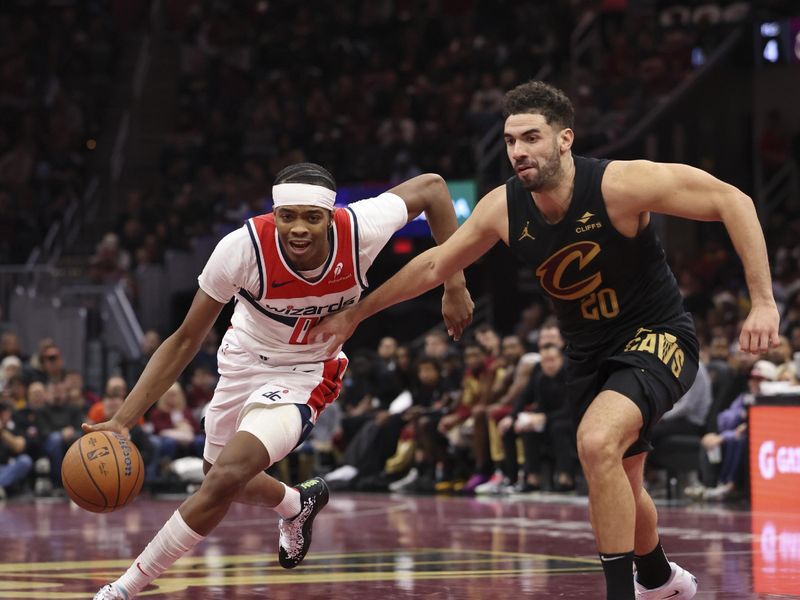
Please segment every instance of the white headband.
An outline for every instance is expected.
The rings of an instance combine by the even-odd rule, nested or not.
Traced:
[[[282,183],[272,187],[273,207],[276,208],[287,205],[308,205],[315,206],[330,210],[333,210],[336,197],[336,192],[318,185],[299,183]]]

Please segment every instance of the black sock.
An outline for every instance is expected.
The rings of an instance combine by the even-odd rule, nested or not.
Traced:
[[[634,560],[637,572],[636,578],[639,583],[646,588],[653,589],[664,585],[670,578],[672,571],[659,540],[659,544],[650,552],[642,556],[634,555]]]
[[[635,596],[632,572],[634,553],[631,551],[626,553],[604,554],[600,554],[601,562],[604,572],[606,582],[607,596],[607,600],[634,600]]]

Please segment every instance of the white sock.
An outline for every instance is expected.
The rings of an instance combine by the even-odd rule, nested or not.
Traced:
[[[120,587],[131,597],[135,596],[179,559],[206,537],[196,533],[187,525],[177,509],[172,516],[129,568],[113,585]]]
[[[300,494],[298,490],[282,484],[285,489],[285,493],[281,502],[272,509],[275,511],[285,519],[290,519],[296,516],[300,512],[301,508]]]

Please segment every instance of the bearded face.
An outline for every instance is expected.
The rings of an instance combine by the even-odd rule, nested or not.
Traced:
[[[532,192],[542,191],[555,187],[561,179],[562,173],[561,158],[563,154],[561,148],[560,131],[548,124],[542,115],[534,113],[524,113],[509,116],[506,122],[504,134],[508,156],[518,178],[525,189]]]

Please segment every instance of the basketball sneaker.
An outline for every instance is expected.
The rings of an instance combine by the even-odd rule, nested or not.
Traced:
[[[679,566],[674,562],[670,562],[672,573],[668,581],[660,587],[652,589],[648,589],[639,584],[634,575],[634,581],[636,600],[688,600],[695,596],[697,589],[697,580],[691,573]]]
[[[108,583],[94,596],[94,600],[129,600],[130,598],[128,594],[123,589]]]
[[[291,519],[279,519],[279,563],[283,568],[290,569],[300,564],[310,547],[312,536],[312,527],[315,516],[329,501],[329,490],[324,480],[318,476],[298,484],[296,487],[300,493],[301,512]]]

